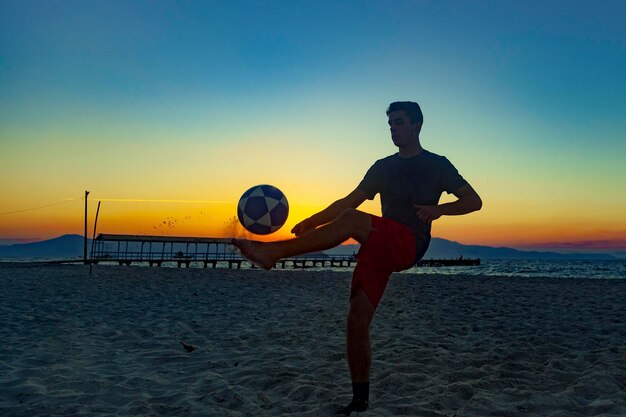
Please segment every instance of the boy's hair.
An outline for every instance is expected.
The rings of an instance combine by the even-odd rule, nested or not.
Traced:
[[[416,102],[406,101],[398,101],[390,104],[386,111],[387,116],[392,112],[401,110],[405,112],[413,124],[416,123],[423,125],[423,115],[420,106]]]

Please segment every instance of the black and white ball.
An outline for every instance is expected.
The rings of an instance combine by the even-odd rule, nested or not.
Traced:
[[[237,212],[238,218],[243,227],[252,233],[262,235],[266,235],[274,232],[281,228],[287,219],[289,209],[287,200],[284,194],[277,188],[273,186],[264,184],[252,187],[243,193],[239,201]]]

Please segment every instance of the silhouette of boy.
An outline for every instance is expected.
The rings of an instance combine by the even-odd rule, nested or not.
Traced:
[[[430,242],[431,223],[443,215],[462,215],[481,209],[482,201],[476,192],[447,159],[421,148],[419,136],[423,121],[423,115],[417,102],[392,102],[386,112],[393,142],[399,152],[375,162],[355,190],[318,213],[297,224],[292,230],[296,237],[288,240],[267,243],[233,238],[232,243],[253,263],[265,269],[271,269],[279,259],[332,248],[352,237],[361,244],[351,284],[350,307],[347,319],[347,354],[353,389],[353,400],[336,415],[349,416],[353,411],[361,412],[367,410],[369,403],[369,375],[371,364],[371,352],[369,327],[392,272],[410,268],[424,255]],[[373,199],[376,194],[381,194],[382,218],[355,209],[367,199]],[[445,191],[455,195],[458,200],[439,205],[440,196]]]

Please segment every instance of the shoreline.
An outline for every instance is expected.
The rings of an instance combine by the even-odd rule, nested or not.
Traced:
[[[351,394],[345,354],[344,335],[351,272],[294,270],[139,268],[97,265],[90,277],[87,265],[14,266],[0,268],[0,305],[6,322],[0,333],[5,342],[0,349],[0,412],[9,415],[89,415],[328,416],[349,401]],[[626,414],[626,323],[626,280],[606,279],[488,277],[455,275],[397,274],[392,277],[371,328],[373,353],[370,411],[362,415],[383,416],[465,416],[490,415],[515,416],[616,416]],[[179,342],[196,347],[188,353]]]
[[[505,278],[526,279],[570,279],[617,280],[626,280],[626,260],[573,261],[561,260],[520,260],[490,259],[477,266],[442,266],[438,267],[416,266],[395,275],[428,276],[488,277],[499,279]],[[251,267],[248,261],[244,261],[244,266],[238,269],[229,267],[224,264],[219,264],[217,268],[205,268],[199,264],[181,267],[173,263],[166,263],[161,266],[150,266],[147,262],[121,266],[114,263],[105,263],[93,264],[93,269],[100,268],[146,268],[180,269],[203,270],[216,269],[222,271],[228,270],[247,271],[253,271],[257,269]],[[84,267],[84,260],[0,260],[0,268],[72,266],[77,267]],[[280,272],[284,271],[295,272],[307,271],[322,274],[328,272],[351,272],[355,266],[312,266],[314,265],[282,267],[278,265],[271,272]]]

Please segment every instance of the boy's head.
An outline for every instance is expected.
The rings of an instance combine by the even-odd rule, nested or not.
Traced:
[[[387,117],[391,112],[398,111],[404,111],[409,118],[412,124],[419,123],[421,127],[423,123],[423,115],[420,106],[416,102],[406,101],[398,101],[390,104],[386,111]]]

